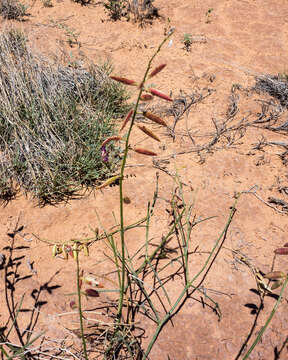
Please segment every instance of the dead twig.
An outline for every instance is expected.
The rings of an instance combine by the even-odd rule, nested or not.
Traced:
[[[263,199],[263,198],[258,195],[256,191],[257,191],[258,187],[257,185],[254,185],[251,189],[247,191],[243,191],[243,193],[251,194],[253,195],[259,200],[269,207],[273,209],[279,213],[283,214],[287,214],[287,211],[284,211],[280,210],[276,207],[272,205],[268,202]],[[288,207],[288,202],[287,205]]]

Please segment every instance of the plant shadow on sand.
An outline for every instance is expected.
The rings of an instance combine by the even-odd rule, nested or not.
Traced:
[[[47,293],[52,295],[61,285],[51,284],[59,273],[59,271],[54,274],[48,281],[31,291],[30,296],[26,295],[25,293],[21,295],[17,288],[25,289],[25,281],[32,278],[36,271],[26,255],[18,255],[19,253],[29,249],[31,247],[24,245],[17,245],[17,240],[18,236],[25,227],[19,224],[18,221],[13,231],[7,234],[8,236],[9,245],[4,248],[1,254],[2,263],[0,269],[4,274],[5,301],[8,312],[8,318],[6,322],[0,329],[1,353],[1,358],[13,358],[36,359],[41,352],[45,353],[45,335],[37,330],[37,326],[42,309],[47,303]],[[28,275],[22,275],[26,263],[30,270]]]

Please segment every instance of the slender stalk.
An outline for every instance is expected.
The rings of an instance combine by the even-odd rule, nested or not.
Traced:
[[[119,324],[121,321],[122,313],[124,296],[125,290],[125,280],[126,276],[125,263],[125,238],[124,217],[123,194],[123,182],[124,172],[128,154],[129,148],[129,144],[130,136],[135,120],[140,100],[147,77],[153,61],[156,56],[160,51],[165,42],[169,39],[173,32],[172,30],[164,39],[159,46],[149,61],[142,81],[143,86],[140,87],[139,92],[135,106],[129,129],[127,135],[125,145],[124,153],[121,165],[120,176],[119,188],[119,192],[120,200],[119,198],[120,206],[120,224],[121,246],[121,282],[120,295],[118,305],[117,318]]]
[[[288,275],[287,275],[284,283],[281,289],[278,299],[273,308],[265,324],[259,332],[258,335],[253,343],[245,355],[242,360],[244,360],[248,359],[249,356],[253,350],[260,340],[262,336],[266,330],[274,315],[281,301],[283,294],[284,291],[287,286],[288,282]]]
[[[239,198],[235,202],[232,208],[227,222],[224,229],[218,238],[207,259],[203,266],[198,273],[194,276],[192,280],[188,281],[177,299],[174,304],[159,323],[154,334],[152,339],[150,342],[144,355],[144,360],[147,358],[164,325],[169,320],[180,303],[185,295],[187,291],[190,287],[193,287],[193,283],[200,275],[206,268],[215,251],[221,240],[227,231],[232,221],[234,214],[236,210],[236,204]]]
[[[88,360],[88,356],[87,352],[85,336],[84,334],[83,317],[81,301],[81,296],[80,277],[80,272],[79,257],[78,248],[76,252],[76,260],[77,270],[76,274],[77,278],[77,284],[78,304],[78,308],[80,327],[81,337],[83,348],[84,356],[86,360]]]
[[[9,357],[8,353],[7,353],[2,345],[0,347],[2,355],[4,354],[8,359]],[[3,360],[3,357],[2,358]]]

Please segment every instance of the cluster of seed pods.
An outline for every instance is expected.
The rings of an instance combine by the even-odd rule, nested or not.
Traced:
[[[129,86],[134,86],[138,88],[141,92],[140,101],[150,101],[157,97],[162,99],[166,101],[173,101],[171,97],[154,88],[146,88],[144,83],[137,83],[136,81],[128,79],[123,77],[111,76],[111,79]],[[110,137],[104,140],[101,146],[101,152],[103,162],[108,162],[108,153],[106,148],[107,144],[113,141],[121,141],[122,137],[120,134],[132,118],[135,112],[138,114],[136,106],[135,106],[130,109],[125,118],[120,128],[118,135]],[[146,111],[142,111],[141,115],[155,123],[162,126],[167,127],[167,123],[159,116],[153,113]],[[147,126],[140,124],[142,125],[137,125],[137,128],[148,136],[155,141],[160,142],[160,138],[151,130]],[[150,156],[157,156],[157,153],[147,149],[134,146],[129,148],[139,154]],[[101,189],[112,184],[119,179],[119,176],[115,176],[110,178],[102,184],[95,189]],[[149,74],[148,79],[152,78],[165,68],[166,64],[162,64],[158,66]]]

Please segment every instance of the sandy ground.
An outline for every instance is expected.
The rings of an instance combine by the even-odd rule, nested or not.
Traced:
[[[165,45],[154,65],[165,62],[168,66],[153,81],[159,89],[177,99],[197,94],[208,95],[182,115],[176,123],[174,140],[165,129],[152,125],[153,130],[161,137],[161,143],[156,143],[135,130],[132,142],[156,152],[158,156],[154,159],[133,153],[129,155],[127,174],[134,175],[124,180],[124,194],[132,201],[124,207],[126,225],[145,217],[148,202],[152,199],[156,182],[156,173],[159,173],[159,198],[151,225],[150,235],[157,244],[166,233],[171,219],[165,210],[175,188],[175,173],[182,182],[185,199],[193,204],[196,218],[216,217],[195,227],[191,237],[191,248],[198,251],[191,255],[190,273],[197,273],[226,223],[237,193],[243,192],[223,247],[203,283],[207,294],[218,303],[222,314],[220,322],[212,306],[202,293],[194,293],[161,332],[150,355],[150,359],[200,359],[241,359],[239,352],[251,331],[255,318],[254,311],[260,303],[255,277],[247,265],[236,262],[230,249],[239,250],[264,273],[270,272],[274,261],[274,249],[287,242],[287,213],[282,207],[268,203],[269,196],[287,201],[287,195],[278,191],[288,185],[287,168],[279,156],[285,149],[279,146],[266,146],[262,149],[256,146],[263,137],[267,142],[286,141],[287,132],[281,134],[267,130],[262,126],[226,132],[216,144],[205,150],[192,152],[196,145],[204,145],[212,141],[216,123],[220,126],[228,116],[232,85],[240,84],[233,94],[239,97],[238,110],[227,126],[235,125],[248,116],[254,121],[261,112],[263,101],[272,101],[268,95],[245,90],[254,87],[256,75],[287,73],[288,55],[288,4],[283,0],[175,1],[156,0],[154,4],[162,17],[143,27],[128,21],[110,21],[101,3],[85,6],[66,0],[52,0],[53,7],[47,9],[40,0],[35,0],[25,23],[3,21],[3,26],[13,24],[26,32],[31,47],[49,56],[67,53],[74,60],[87,58],[97,63],[108,60],[114,65],[114,74],[140,80],[147,63],[161,41],[169,24],[175,28],[171,47]],[[15,250],[12,255],[18,258],[19,280],[16,285],[14,295],[16,303],[24,293],[23,308],[27,310],[18,316],[24,330],[36,301],[42,302],[34,330],[35,335],[44,330],[46,339],[59,341],[66,338],[72,349],[81,345],[71,329],[77,329],[76,317],[71,315],[69,303],[75,296],[75,265],[72,260],[52,259],[52,246],[37,240],[36,236],[54,243],[63,243],[72,239],[92,237],[94,228],[109,229],[119,221],[118,187],[111,187],[65,204],[40,208],[30,199],[20,195],[5,207],[1,207],[0,248],[8,256],[7,247],[13,239],[7,235],[20,226],[24,228],[14,236]],[[288,334],[287,292],[263,338],[251,355],[250,359],[288,359],[288,349],[284,342]],[[116,280],[112,264],[103,253],[110,253],[103,240],[91,245],[89,258],[82,258],[82,270],[98,275],[106,289],[114,286],[106,279]],[[255,328],[249,341],[251,345],[266,320],[278,296],[266,296]],[[127,247],[133,254],[145,241],[145,229],[138,228],[127,233]],[[173,299],[181,291],[182,281],[177,279],[167,285]],[[140,326],[146,329],[146,336],[151,336],[155,325],[143,316]],[[277,257],[273,269],[286,271],[287,257]],[[91,299],[84,305],[90,309],[110,298],[108,294],[99,299]],[[2,285],[0,289],[1,309],[5,309],[4,272],[0,270]],[[155,108],[163,114],[174,105],[156,101]],[[183,45],[184,34],[191,34],[193,39],[189,52]],[[284,108],[276,124],[284,123],[288,116]],[[0,323],[4,326],[7,313],[1,310]],[[175,118],[168,114],[164,118],[172,126]],[[69,46],[70,37],[78,42]],[[97,313],[89,316],[97,321]],[[149,338],[143,340],[144,348]],[[74,358],[68,354],[63,358]]]

